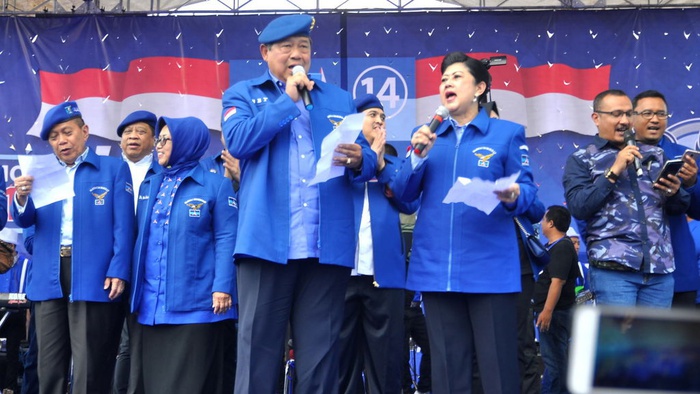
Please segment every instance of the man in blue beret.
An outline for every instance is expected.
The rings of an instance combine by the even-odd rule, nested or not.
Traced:
[[[373,181],[353,185],[355,228],[358,240],[351,277],[345,295],[344,318],[340,336],[341,357],[340,362],[340,393],[401,393],[402,387],[404,324],[404,291],[406,275],[406,259],[402,236],[399,213],[412,214],[417,210],[419,201],[405,203],[394,197],[390,187],[400,162],[397,157],[385,154],[386,132],[383,105],[375,95],[369,94],[356,98],[357,112],[364,113],[362,132],[377,155],[377,170]]]
[[[150,111],[138,110],[127,115],[117,127],[117,134],[121,139],[122,157],[129,167],[134,193],[134,206],[136,207],[140,185],[147,176],[160,172],[161,167],[153,156],[155,144],[155,130],[157,119],[156,115]],[[135,321],[134,316],[127,315],[123,327],[114,372],[114,380],[113,384],[115,393],[126,393],[130,384],[132,388],[132,393],[138,381],[138,375],[140,359],[138,351],[139,341],[139,336],[129,334],[134,331]],[[124,300],[127,304],[129,300]],[[133,353],[130,348],[134,349]]]
[[[241,163],[239,235],[234,255],[238,267],[239,311],[238,358],[235,393],[274,393],[281,367],[287,328],[290,323],[296,358],[296,393],[334,393],[338,391],[339,356],[338,338],[343,316],[344,297],[356,250],[356,234],[353,210],[352,183],[369,181],[375,174],[377,157],[361,133],[355,144],[341,144],[335,148],[334,165],[345,167],[344,175],[309,187],[321,149],[321,143],[343,117],[356,112],[351,95],[342,89],[308,77],[311,60],[311,41],[309,37],[315,19],[308,15],[286,15],[273,20],[259,35],[260,53],[269,68],[260,77],[237,83],[226,91],[223,98],[222,127],[229,152]],[[302,99],[302,90],[307,91],[315,106],[308,110]],[[298,65],[304,72],[292,73]]]
[[[135,203],[138,195],[140,185],[146,176],[159,171],[160,167],[157,162],[153,160],[153,155],[155,144],[155,127],[157,119],[156,115],[148,111],[141,110],[129,113],[117,128],[117,134],[121,139],[122,157],[129,167],[133,183]]]
[[[74,197],[36,208],[32,199],[33,174],[24,174],[15,180],[16,189],[15,198],[11,208],[15,223],[22,228],[35,227],[33,264],[26,290],[27,297],[34,301],[36,330],[38,342],[38,374],[41,393],[63,394],[67,391],[71,361],[73,365],[72,393],[110,393],[112,376],[125,309],[120,297],[130,276],[130,263],[134,245],[135,216],[127,213],[134,211],[133,189],[127,164],[117,158],[99,156],[86,145],[89,135],[89,130],[76,103],[71,101],[57,105],[48,111],[44,119],[40,137],[51,145],[56,157],[67,173]]]

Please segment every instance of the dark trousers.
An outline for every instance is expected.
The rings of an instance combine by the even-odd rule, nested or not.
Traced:
[[[431,359],[427,328],[424,315],[421,307],[419,303],[412,305],[412,292],[407,292],[407,305],[405,305],[404,318],[405,329],[404,346],[404,356],[403,387],[404,393],[408,393],[413,394],[414,389],[424,393],[431,392]],[[411,361],[409,343],[411,337],[416,345],[420,347],[421,357],[419,371],[415,371],[418,375],[417,385],[412,387],[413,383],[411,375]]]
[[[368,392],[373,393],[400,393],[401,389],[402,354],[404,333],[403,323],[404,289],[388,289],[373,287],[373,276],[352,276],[346,289],[343,324],[340,334],[340,393],[351,394]]]
[[[122,329],[118,353],[114,370],[113,394],[143,394],[143,383],[141,375],[141,361],[140,357],[141,353],[140,342],[141,337],[136,318],[136,314],[127,313]]]
[[[23,365],[24,369],[22,384],[21,394],[39,394],[39,385],[37,372],[38,354],[38,349],[36,335],[34,311],[33,302],[30,311],[30,315],[28,331],[28,346],[27,351],[24,355]]]
[[[110,393],[114,367],[123,317],[123,309],[121,303],[83,302],[69,302],[65,299],[35,302],[36,329],[38,344],[38,374],[41,394],[66,394],[71,358],[73,362],[72,394],[91,394]]]
[[[159,325],[152,326],[140,325],[142,351],[142,375],[145,394],[223,394],[223,322],[216,323]]]
[[[123,303],[119,302],[91,302],[79,301],[69,302],[67,297],[34,303],[34,311],[38,352],[38,367],[39,389],[41,394],[65,394],[68,386],[71,360],[73,364],[73,372],[71,381],[71,394],[107,394],[111,392],[111,385],[124,315]],[[60,280],[63,294],[70,294],[72,265],[70,257],[61,257]]]
[[[229,319],[221,322],[223,354],[223,366],[222,389],[224,394],[233,394],[235,383],[235,376],[237,360],[237,320]]]
[[[688,291],[684,292],[675,292],[673,296],[672,305],[673,308],[679,307],[692,308],[696,307],[696,301],[697,291]]]
[[[285,265],[258,259],[237,259],[239,299],[238,351],[235,390],[238,394],[273,393],[282,367],[287,328],[290,323],[295,352],[296,378],[295,392],[307,394],[317,393],[326,394],[338,392],[339,349],[338,340],[343,317],[344,296],[350,274],[350,268],[320,264],[317,259],[291,260]]]
[[[476,353],[484,392],[491,394],[512,394],[520,392],[520,387],[517,358],[517,344],[516,313],[517,293],[499,294],[480,294],[423,292],[430,346],[432,366],[432,393],[437,394],[459,394],[472,392],[473,357]]]
[[[20,358],[20,344],[26,333],[26,312],[23,308],[22,310],[7,312],[3,312],[0,316],[4,316],[7,313],[7,316],[0,330],[0,336],[6,338],[6,353],[5,374],[2,382],[2,388],[12,390],[18,393],[18,378],[21,365]]]
[[[540,393],[541,382],[539,365],[534,330],[534,314],[531,303],[535,282],[532,274],[521,275],[521,280],[522,290],[518,297],[517,312],[518,352],[518,357],[522,394],[535,394]]]

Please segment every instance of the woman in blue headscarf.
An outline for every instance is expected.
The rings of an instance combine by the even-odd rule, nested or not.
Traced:
[[[223,367],[222,338],[222,320],[235,318],[235,270],[232,256],[235,243],[237,222],[237,204],[230,180],[204,170],[198,163],[208,147],[210,140],[208,128],[200,119],[189,117],[179,119],[160,117],[156,128],[158,161],[164,170],[144,180],[140,188],[137,207],[138,235],[133,262],[131,300],[131,312],[137,314],[138,325],[135,335],[140,335],[141,371],[145,393],[217,393],[221,391],[221,371]]]

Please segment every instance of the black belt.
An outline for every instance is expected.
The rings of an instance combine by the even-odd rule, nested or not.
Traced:
[[[596,268],[616,271],[633,272],[639,272],[639,270],[629,267],[617,262],[613,261],[606,261],[590,260],[589,263]]]
[[[60,248],[60,257],[71,257],[72,255],[72,246],[70,245],[61,245]]]

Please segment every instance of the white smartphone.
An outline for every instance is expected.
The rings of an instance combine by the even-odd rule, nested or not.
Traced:
[[[697,162],[699,157],[700,157],[700,151],[691,149],[687,149],[684,153],[682,157],[683,157],[687,155],[691,157]]]
[[[576,309],[573,322],[567,382],[571,393],[619,393],[623,394],[690,393],[700,393],[700,311],[691,309],[657,309],[587,306],[581,306]]]

